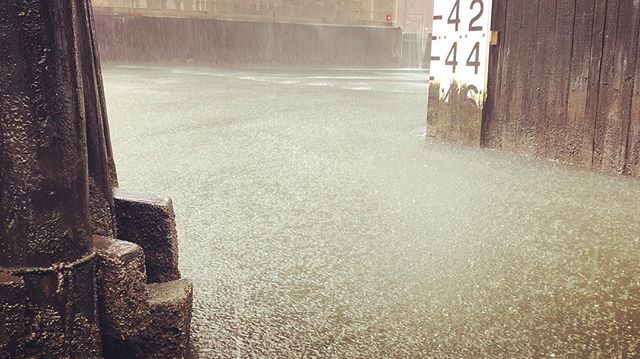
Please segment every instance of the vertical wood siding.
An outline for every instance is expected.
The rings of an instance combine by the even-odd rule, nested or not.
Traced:
[[[489,92],[484,117],[482,138],[483,146],[559,160],[605,172],[640,176],[640,0],[494,0],[493,28],[500,32],[500,44],[492,48],[489,72]]]

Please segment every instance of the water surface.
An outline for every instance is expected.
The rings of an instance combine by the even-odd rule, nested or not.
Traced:
[[[193,68],[106,67],[105,79],[113,142],[122,188],[172,195],[177,213],[182,273],[195,281],[193,342],[201,358],[287,357],[390,358],[635,357],[640,343],[640,220],[640,187],[635,181],[595,174],[550,162],[538,161],[493,151],[466,149],[433,143],[424,137],[427,74],[415,71],[361,70],[288,71],[284,70],[224,70]]]

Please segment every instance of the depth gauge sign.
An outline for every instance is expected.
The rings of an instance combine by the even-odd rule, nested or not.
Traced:
[[[482,109],[486,96],[489,50],[491,39],[491,24],[492,0],[435,0],[430,71],[431,78],[428,127],[427,131],[431,136],[472,144],[479,144]]]

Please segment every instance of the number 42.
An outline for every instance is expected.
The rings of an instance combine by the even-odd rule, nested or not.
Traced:
[[[476,22],[480,20],[480,19],[484,13],[484,4],[483,0],[474,0],[471,2],[470,9],[472,10],[478,6],[475,5],[479,5],[478,13],[472,18],[469,24],[469,32],[479,31],[483,31],[483,26],[474,25]],[[460,0],[456,0],[447,20],[447,23],[454,25],[456,33],[459,31],[459,26],[461,22],[460,17]]]

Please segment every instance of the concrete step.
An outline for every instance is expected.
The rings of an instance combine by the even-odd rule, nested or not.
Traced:
[[[159,283],[147,284],[145,268],[145,254],[140,246],[129,242],[94,235],[93,242],[99,265],[98,289],[103,335],[104,356],[108,359],[139,359],[168,358],[175,359],[186,358],[189,348],[193,287],[191,281],[185,279]]]
[[[120,189],[115,189],[114,194],[116,213],[118,238],[127,241],[137,244],[144,249],[148,283],[155,283],[165,282],[180,279],[180,273],[178,267],[178,245],[173,206],[170,198],[127,191]]]
[[[103,330],[103,334],[119,341],[124,341],[139,337],[146,329],[150,320],[150,312],[145,265],[145,255],[142,249],[134,243],[98,236],[94,236],[92,240],[98,259],[99,268],[98,283],[98,296],[100,308],[101,325]]]
[[[190,341],[190,329],[193,292],[193,286],[190,280],[183,279],[174,281],[149,285],[149,302],[151,310],[151,324],[143,336],[143,343],[138,358],[153,359],[164,359],[168,358],[177,359],[187,358]]]

